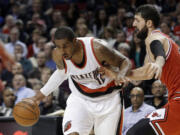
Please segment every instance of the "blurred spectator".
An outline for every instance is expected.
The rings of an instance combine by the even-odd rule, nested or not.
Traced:
[[[48,68],[44,68],[41,73],[41,78],[40,78],[43,85],[45,85],[48,80],[50,77],[52,73],[52,70]]]
[[[17,44],[16,43],[14,50],[14,55],[16,62],[20,62],[22,65],[24,73],[27,75],[29,71],[31,71],[33,68],[32,63],[29,61],[31,60],[29,60],[25,57],[23,57],[23,49],[21,45]]]
[[[3,97],[3,104],[4,105],[0,106],[0,116],[4,116],[7,117],[12,115],[12,111],[15,103],[16,97],[14,94],[14,91],[9,87],[5,88],[3,91],[3,95],[2,93]]]
[[[25,57],[26,57],[27,53],[27,49],[26,44],[25,44],[19,40],[19,34],[20,34],[18,29],[19,28],[15,27],[11,29],[10,34],[10,42],[5,45],[5,47],[8,53],[9,51],[10,54],[14,54],[14,51],[15,45],[19,44],[20,45],[23,47],[23,52],[22,56]]]
[[[179,37],[180,40],[180,13],[177,17],[177,23],[175,27],[174,28],[174,34]]]
[[[131,61],[132,66],[130,67],[135,68],[134,60],[132,59],[130,59],[130,48],[129,44],[128,44],[124,42],[125,43],[120,43],[118,46],[117,50],[125,56],[131,60]]]
[[[44,51],[40,51],[40,53],[39,51],[36,58],[37,64],[38,66],[29,72],[28,77],[33,78],[40,78],[42,70],[48,67],[46,67],[46,62],[47,58],[45,52]]]
[[[104,9],[100,9],[97,13],[95,23],[93,26],[93,35],[97,36],[98,37],[103,33],[104,29],[104,28],[107,24],[107,18],[106,11]]]
[[[41,51],[44,51],[45,44],[47,40],[45,37],[40,37],[40,38],[37,43],[37,44],[38,49],[37,47],[38,51],[37,53]]]
[[[88,28],[86,24],[82,24],[82,25],[77,27],[77,36],[80,37],[93,37],[92,33],[91,32]]]
[[[107,27],[111,27],[116,34],[117,32],[118,25],[117,22],[117,16],[115,15],[111,15],[110,17],[109,15]]]
[[[34,56],[38,53],[39,50],[37,44],[38,44],[38,40],[40,39],[42,33],[37,29],[35,29],[34,31],[33,29],[32,36],[32,44],[28,45],[28,55],[27,56],[28,58]]]
[[[69,8],[66,15],[66,19],[68,23],[69,26],[72,27],[73,27],[78,17],[78,11],[79,11],[77,7],[76,3],[70,3]]]
[[[143,65],[146,53],[145,46],[145,42],[137,37],[136,34],[136,30],[133,35],[133,38],[130,46],[131,46],[130,58],[134,60],[136,68],[137,67],[139,67]]]
[[[12,70],[12,74],[14,75],[19,74],[23,74],[23,68],[21,63],[17,62],[14,64],[13,63]]]
[[[52,24],[51,28],[54,27],[60,27],[61,26],[61,22],[63,19],[63,18],[62,14],[60,10],[55,10],[54,12],[53,10],[52,16],[52,20],[51,24]]]
[[[32,89],[36,92],[40,90],[43,86],[42,82],[40,80],[36,79],[32,80],[31,81]]]
[[[165,96],[167,92],[165,85],[162,84],[160,80],[157,80],[153,82],[151,91],[154,97],[153,98],[153,99],[148,100],[146,103],[153,106],[157,109],[158,109],[164,106],[167,102],[167,98]]]
[[[7,34],[9,34],[11,30],[15,25],[15,21],[12,15],[7,15],[5,19],[5,23],[2,29],[2,33]]]
[[[52,58],[52,54],[53,46],[55,45],[51,44],[51,42],[48,43],[46,43],[44,49],[44,51],[46,55],[47,60],[46,61],[46,67],[47,67],[54,71],[56,69],[56,65]]]
[[[126,109],[125,108],[124,116],[124,120],[123,129],[122,131],[123,135],[126,135],[126,133],[128,130],[130,128],[141,119],[144,118],[153,111],[155,110],[155,108],[151,106],[146,104],[145,102],[144,104],[144,92],[142,88],[138,87],[134,87],[131,91],[130,96],[131,101],[132,105],[133,106],[131,106]]]
[[[28,20],[27,23],[26,28],[28,33],[30,34],[35,30],[35,26],[38,20],[40,20],[40,14],[38,13],[34,13],[31,18],[31,20]]]
[[[80,25],[86,24],[86,22],[85,18],[81,17],[79,17],[76,22],[75,30],[76,29],[80,27],[82,26]]]
[[[53,112],[57,110],[57,109],[60,109],[60,107],[58,108],[58,106],[54,103],[53,102],[53,94],[48,95],[50,96],[45,97],[42,101],[40,105],[40,110],[41,114],[40,112],[41,115],[45,115]]]
[[[49,34],[50,38],[50,41],[48,43],[52,44],[54,47],[54,35],[57,29],[58,28],[54,27],[50,30],[50,36]]]
[[[122,7],[120,8],[118,8],[117,13],[117,18],[118,28],[121,29],[122,29],[125,23],[124,22],[125,19],[126,9]]]
[[[113,48],[115,48],[117,50],[120,43],[126,43],[126,33],[125,32],[121,30],[122,31],[118,31],[116,35],[116,41],[113,46]]]
[[[114,37],[115,37],[115,34],[112,28],[110,27],[105,27],[104,30],[103,34],[102,32],[102,37],[100,38],[102,38],[106,41],[108,46],[106,46],[112,49],[115,42],[116,41]]]
[[[15,2],[11,5],[11,9],[10,13],[13,17],[15,21],[18,19],[19,19],[20,13],[20,3],[16,2]]]
[[[131,41],[133,37],[134,27],[132,25],[134,20],[134,16],[132,12],[127,12],[125,15],[125,28],[124,26],[123,31],[125,31],[127,36],[127,39],[126,39],[129,43]]]
[[[34,96],[35,94],[35,92],[31,89],[27,87],[26,86],[26,81],[25,77],[21,74],[16,74],[15,76],[14,74],[13,81],[13,87],[15,94],[17,97],[16,102],[15,100],[15,104],[21,101],[22,99]]]
[[[25,30],[23,29],[25,29],[23,21],[21,19],[17,19],[19,20],[16,20],[15,26],[19,29],[19,33],[20,33],[19,37],[20,41],[27,43],[29,38],[29,36]]]
[[[174,35],[171,31],[171,25],[167,23],[163,22],[160,24],[160,28],[162,32],[166,34],[171,38],[179,45],[180,45],[180,42],[178,37]]]
[[[3,90],[3,95],[2,93],[3,97],[3,104],[4,105],[0,106],[0,116],[6,116],[7,117],[12,115],[12,111],[15,103],[16,97],[13,90],[10,88],[8,87]]]

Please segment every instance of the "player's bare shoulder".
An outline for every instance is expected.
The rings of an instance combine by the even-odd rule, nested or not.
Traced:
[[[106,59],[106,56],[111,57],[113,52],[113,50],[109,48],[108,49],[108,45],[107,42],[101,39],[96,39],[96,37],[93,41],[93,47],[96,57],[100,60]]]
[[[59,69],[64,69],[64,63],[62,55],[56,48],[54,50],[53,48],[52,57],[53,59]]]
[[[149,35],[148,35],[145,41],[146,45],[150,46],[148,45],[150,45],[152,41],[157,40],[159,40],[163,45],[165,38],[162,34],[158,33],[154,33]]]
[[[156,40],[160,41],[163,46],[163,47],[166,53],[169,47],[169,38],[163,34],[159,32],[157,32],[149,35],[148,36],[145,41],[147,48],[147,49],[151,49],[149,47],[152,42],[152,41]]]
[[[94,39],[93,44],[94,51],[96,56],[101,63],[107,63],[111,65],[118,66],[119,66],[119,62],[120,64],[125,58],[126,60],[125,56],[124,56],[120,53],[116,51],[115,50],[108,47],[108,43],[106,41],[99,39]]]

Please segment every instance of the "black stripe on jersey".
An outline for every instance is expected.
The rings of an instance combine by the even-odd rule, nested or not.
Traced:
[[[73,80],[72,76],[71,78],[75,86],[79,91],[81,93],[84,95],[88,96],[89,97],[97,97],[108,94],[112,93],[114,90],[120,90],[121,89],[123,85],[119,86],[116,86],[108,88],[105,92],[101,92],[87,93],[80,88],[78,84],[78,82],[77,84],[75,80]]]

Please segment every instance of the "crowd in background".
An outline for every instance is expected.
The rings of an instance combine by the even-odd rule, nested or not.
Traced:
[[[99,1],[91,0],[16,0],[0,0],[0,37],[7,52],[15,58],[15,64],[6,66],[4,59],[0,59],[0,115],[9,116],[12,114],[12,109],[15,104],[24,98],[33,96],[47,81],[56,68],[56,66],[52,58],[52,51],[54,47],[53,38],[57,27],[64,26],[70,26],[75,32],[78,37],[94,37],[104,39],[108,44],[108,48],[115,49],[129,58],[133,64],[132,68],[136,68],[142,66],[146,54],[145,43],[136,36],[136,30],[132,26],[135,8],[139,6],[139,5],[148,3],[153,5],[161,12],[161,20],[159,28],[162,32],[168,35],[176,42],[180,45],[180,4],[179,0],[97,0]],[[148,81],[133,81],[123,87],[124,93],[126,111],[128,115],[127,119],[134,115],[134,113],[142,112],[144,113],[139,116],[144,117],[150,112],[143,112],[147,109],[140,109],[141,107],[145,107],[146,103],[155,107],[153,109],[162,107],[166,102],[167,91],[165,86],[160,81],[154,80],[150,80]],[[64,109],[66,105],[66,100],[70,92],[67,79],[55,92],[44,99],[40,105],[41,113],[43,115],[53,112],[59,109]],[[127,123],[127,127],[128,127],[134,123]],[[133,121],[137,122],[139,118]]]

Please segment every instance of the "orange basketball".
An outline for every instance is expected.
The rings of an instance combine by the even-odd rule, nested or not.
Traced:
[[[16,104],[13,110],[13,116],[17,123],[22,126],[31,126],[33,125],[39,120],[40,112],[38,105],[32,100],[31,99],[28,99],[24,100]]]

